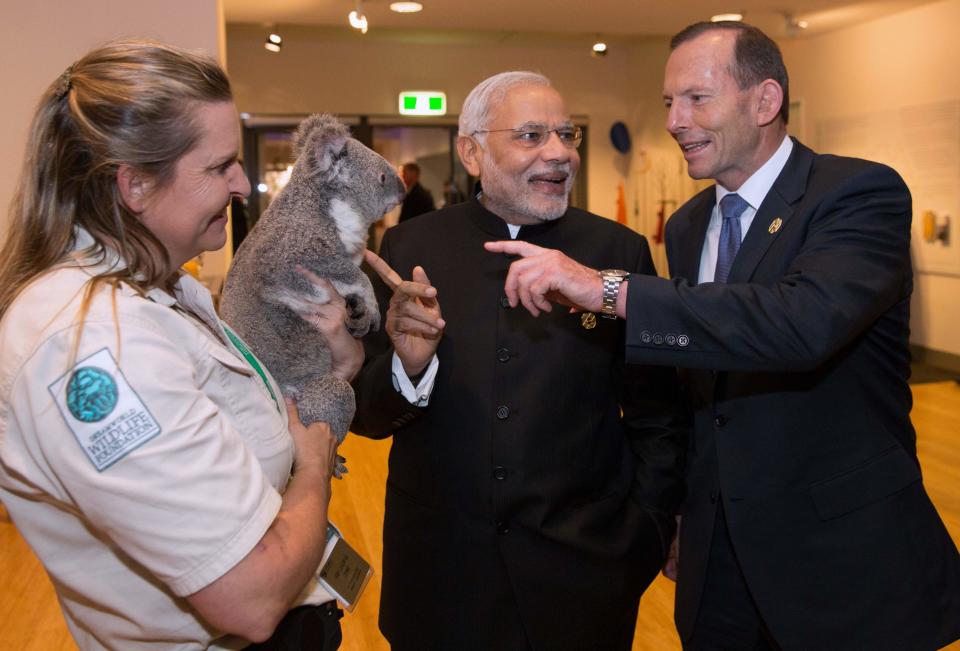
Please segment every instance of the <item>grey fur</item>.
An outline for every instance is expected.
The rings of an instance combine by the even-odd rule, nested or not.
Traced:
[[[350,137],[348,127],[330,115],[314,115],[301,122],[294,141],[295,163],[288,184],[276,197],[241,244],[226,279],[221,304],[222,317],[252,349],[281,385],[284,395],[296,397],[303,423],[327,421],[340,441],[345,435],[355,412],[355,399],[349,383],[330,375],[331,357],[324,337],[296,313],[306,297],[313,303],[326,303],[327,293],[294,271],[298,264],[329,280],[346,301],[349,333],[358,338],[379,327],[379,312],[369,279],[359,268],[369,226],[402,201],[406,191],[394,168],[382,157]]]

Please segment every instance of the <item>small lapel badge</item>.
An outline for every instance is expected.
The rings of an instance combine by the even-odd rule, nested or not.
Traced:
[[[597,324],[596,315],[590,312],[586,312],[581,314],[581,324],[584,329],[590,330],[595,328]]]
[[[780,217],[776,217],[770,224],[767,231],[771,234],[774,234],[779,231],[781,227],[783,222]]]

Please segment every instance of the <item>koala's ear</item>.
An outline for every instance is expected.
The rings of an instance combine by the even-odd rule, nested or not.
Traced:
[[[328,171],[337,157],[341,154],[349,137],[349,129],[341,122],[332,116],[324,114],[317,114],[305,119],[300,125],[294,140],[294,152],[298,160],[305,157],[313,172],[322,174]]]

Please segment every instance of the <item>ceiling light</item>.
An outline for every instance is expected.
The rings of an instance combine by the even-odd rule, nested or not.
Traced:
[[[275,53],[280,52],[282,45],[282,37],[276,29],[271,29],[264,43],[264,48]]]
[[[390,10],[397,13],[414,13],[422,11],[423,5],[418,2],[413,2],[406,1],[402,2],[394,2],[390,4]]]
[[[599,40],[592,45],[592,55],[598,57],[602,57],[607,55],[608,49],[607,44],[604,42]]]
[[[793,15],[789,13],[785,13],[783,14],[785,21],[785,32],[788,37],[795,37],[808,28],[809,24],[808,21],[795,19]]]
[[[351,26],[352,27],[359,30],[365,34],[368,30],[368,23],[365,15],[356,11],[351,11],[348,18]]]
[[[349,25],[365,34],[368,32],[368,21],[362,10],[361,4],[360,0],[357,0],[355,10],[350,12],[348,16]]]
[[[725,14],[718,14],[711,17],[710,20],[711,22],[734,21],[742,21],[743,15],[739,13],[727,13]]]

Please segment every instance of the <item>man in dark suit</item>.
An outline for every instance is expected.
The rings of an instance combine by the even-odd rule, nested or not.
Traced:
[[[960,636],[960,556],[924,490],[910,418],[908,334],[912,275],[909,246],[911,202],[907,188],[893,169],[868,161],[817,154],[787,136],[788,78],[777,46],[759,30],[740,23],[700,23],[674,36],[664,82],[668,129],[680,145],[693,178],[713,178],[717,183],[682,206],[667,225],[667,250],[673,281],[633,275],[626,282],[602,284],[596,272],[556,252],[508,241],[487,248],[527,256],[513,265],[505,285],[512,306],[521,301],[534,313],[550,309],[550,299],[588,311],[607,299],[627,321],[627,361],[680,366],[696,424],[687,457],[687,493],[680,526],[676,624],[686,649],[811,649],[928,650],[942,647]]]
[[[467,98],[460,119],[458,152],[467,170],[484,181],[481,197],[409,221],[387,232],[380,251],[386,262],[367,256],[386,281],[375,280],[386,331],[368,343],[368,361],[355,382],[358,408],[352,431],[376,438],[393,435],[387,484],[380,626],[394,649],[424,651],[623,650],[631,647],[640,596],[661,566],[673,534],[686,429],[677,419],[676,373],[670,368],[625,368],[623,322],[591,314],[555,314],[543,320],[509,308],[503,290],[509,259],[484,252],[483,242],[510,237],[558,248],[588,264],[609,263],[655,273],[645,239],[613,221],[568,206],[568,197],[579,163],[580,130],[572,124],[561,97],[540,74],[516,72],[499,74],[479,84]],[[386,264],[413,274],[404,282]]]
[[[406,187],[407,193],[401,207],[398,223],[434,210],[435,204],[431,193],[419,183],[420,171],[419,165],[413,162],[409,162],[402,165],[401,170],[401,176]]]

